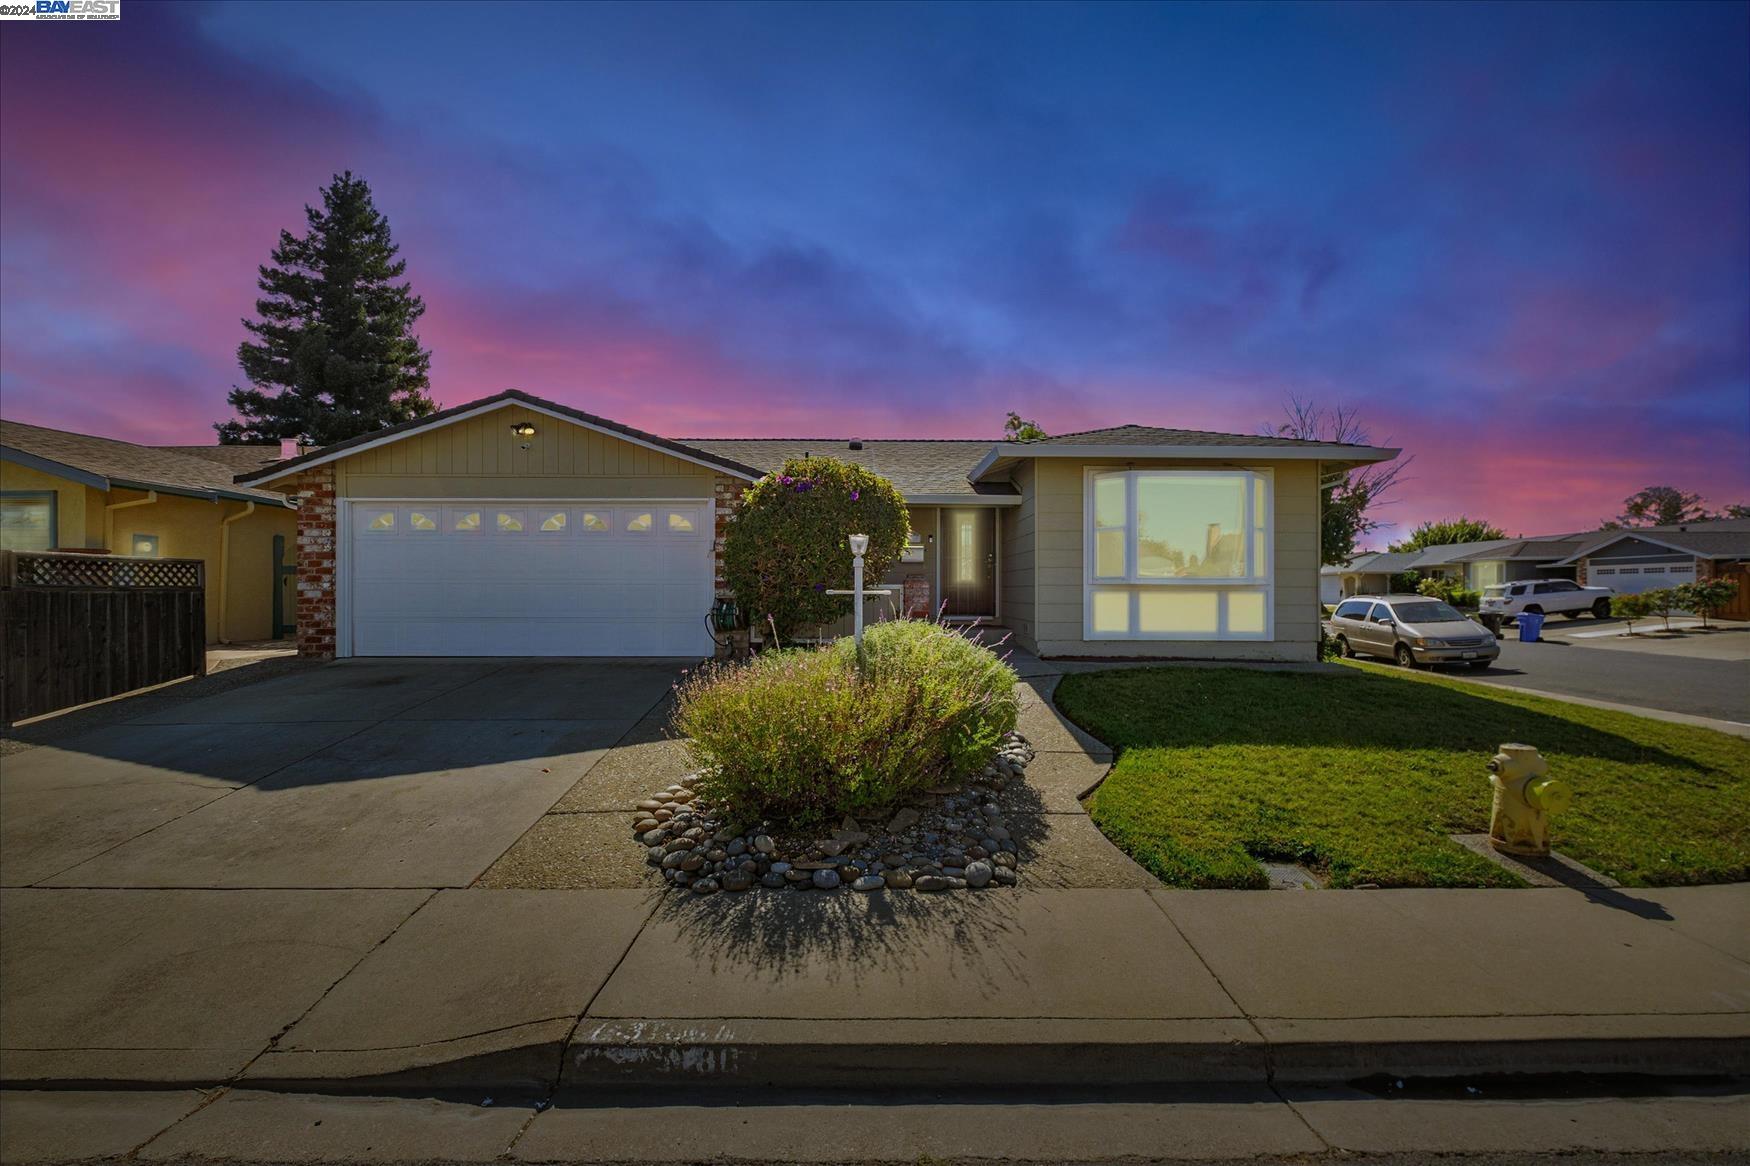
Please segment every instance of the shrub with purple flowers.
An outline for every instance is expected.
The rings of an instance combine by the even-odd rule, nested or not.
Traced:
[[[726,581],[753,627],[774,627],[780,637],[832,623],[850,610],[847,599],[824,594],[829,589],[847,589],[851,584],[851,557],[846,537],[852,533],[867,533],[871,539],[865,558],[867,580],[879,580],[902,553],[910,522],[903,499],[890,481],[862,467],[826,457],[791,460],[747,489],[726,530],[723,556]]]
[[[897,621],[877,624],[865,634],[865,666],[858,670],[853,644],[846,638],[824,648],[764,653],[746,664],[707,665],[678,686],[674,729],[686,737],[694,760],[701,768],[698,795],[741,816],[806,825],[887,806],[928,786],[974,774],[987,764],[1018,718],[1015,673],[994,653],[953,630],[932,623]]]

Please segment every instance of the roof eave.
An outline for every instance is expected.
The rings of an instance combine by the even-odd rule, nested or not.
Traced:
[[[1606,548],[1625,539],[1633,538],[1664,548],[1673,553],[1690,555],[1696,558],[1712,560],[1722,558],[1741,558],[1744,552],[1708,552],[1667,542],[1644,532],[1639,532],[1631,529],[1611,538],[1593,544],[1560,561],[1550,564],[1554,566],[1572,566]]]
[[[1223,460],[1313,460],[1353,466],[1393,460],[1402,450],[1394,448],[1324,445],[1055,445],[1036,443],[999,443],[983,458],[968,476],[975,484],[1004,463],[1025,458]]]
[[[62,462],[8,446],[0,446],[0,460],[10,461],[28,468],[68,479],[101,491],[107,491],[110,487],[110,479],[102,475]]]
[[[514,405],[672,456],[752,481],[767,473],[735,460],[720,457],[614,423],[606,425],[597,424],[584,414],[517,390],[509,390],[386,430],[368,440],[343,442],[237,476],[235,481],[254,483],[267,482],[413,436],[477,417],[504,407]]]

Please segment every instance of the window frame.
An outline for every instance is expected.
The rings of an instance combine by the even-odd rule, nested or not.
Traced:
[[[1275,591],[1275,475],[1272,467],[1227,466],[1219,468],[1139,467],[1116,465],[1085,466],[1083,472],[1083,553],[1082,576],[1083,638],[1084,642],[1133,641],[1264,642],[1274,641]],[[1191,479],[1238,478],[1244,483],[1243,553],[1247,576],[1167,577],[1138,575],[1138,483],[1145,478]],[[1158,588],[1214,592],[1217,597],[1217,628],[1213,631],[1139,631],[1143,591]],[[1119,475],[1125,480],[1124,576],[1097,575],[1097,536],[1103,528],[1096,526],[1096,491],[1099,478]],[[1126,591],[1129,605],[1129,629],[1123,632],[1096,631],[1094,614],[1096,592]],[[1260,632],[1235,632],[1228,629],[1230,595],[1262,595],[1264,623]]]
[[[48,501],[48,545],[41,550],[51,552],[59,549],[58,507],[58,492],[53,490],[0,490],[0,499],[23,502],[32,501]]]

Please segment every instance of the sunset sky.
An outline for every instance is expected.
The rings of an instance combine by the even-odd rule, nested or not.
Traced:
[[[1525,534],[1592,528],[1643,485],[1676,484],[1719,504],[1750,501],[1750,5],[1054,6],[149,4],[128,0],[119,23],[0,25],[0,412],[11,419],[152,443],[212,441],[253,301],[255,268],[332,173],[348,168],[370,180],[429,310],[420,327],[442,405],[516,387],[669,435],[994,436],[1011,407],[1055,432],[1129,422],[1256,433],[1292,395],[1357,407],[1375,437],[1416,457],[1387,516],[1401,526],[1464,512]]]

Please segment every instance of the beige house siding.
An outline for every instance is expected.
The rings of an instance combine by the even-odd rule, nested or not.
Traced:
[[[1016,467],[1011,479],[1022,494],[1021,505],[999,509],[999,596],[1000,622],[1012,630],[1015,642],[1028,651],[1037,652],[1036,588],[1035,584],[1037,503],[1032,488],[1036,479],[1034,463],[1025,462]]]
[[[714,469],[513,404],[470,419],[449,424],[340,459],[335,464],[337,496],[345,498],[576,498],[713,498],[715,482]],[[510,427],[525,421],[536,427],[533,438],[516,437]]]
[[[1042,656],[1158,657],[1316,661],[1319,629],[1318,463],[1314,461],[1232,463],[1243,468],[1274,470],[1274,641],[1089,641],[1083,639],[1084,469],[1089,466],[1131,466],[1135,468],[1215,468],[1209,461],[1095,459],[1088,461],[1052,458],[1035,461],[1035,489],[1027,492],[1036,507],[1033,523],[1033,583],[1037,625],[1030,644],[1019,633],[1017,638]]]

